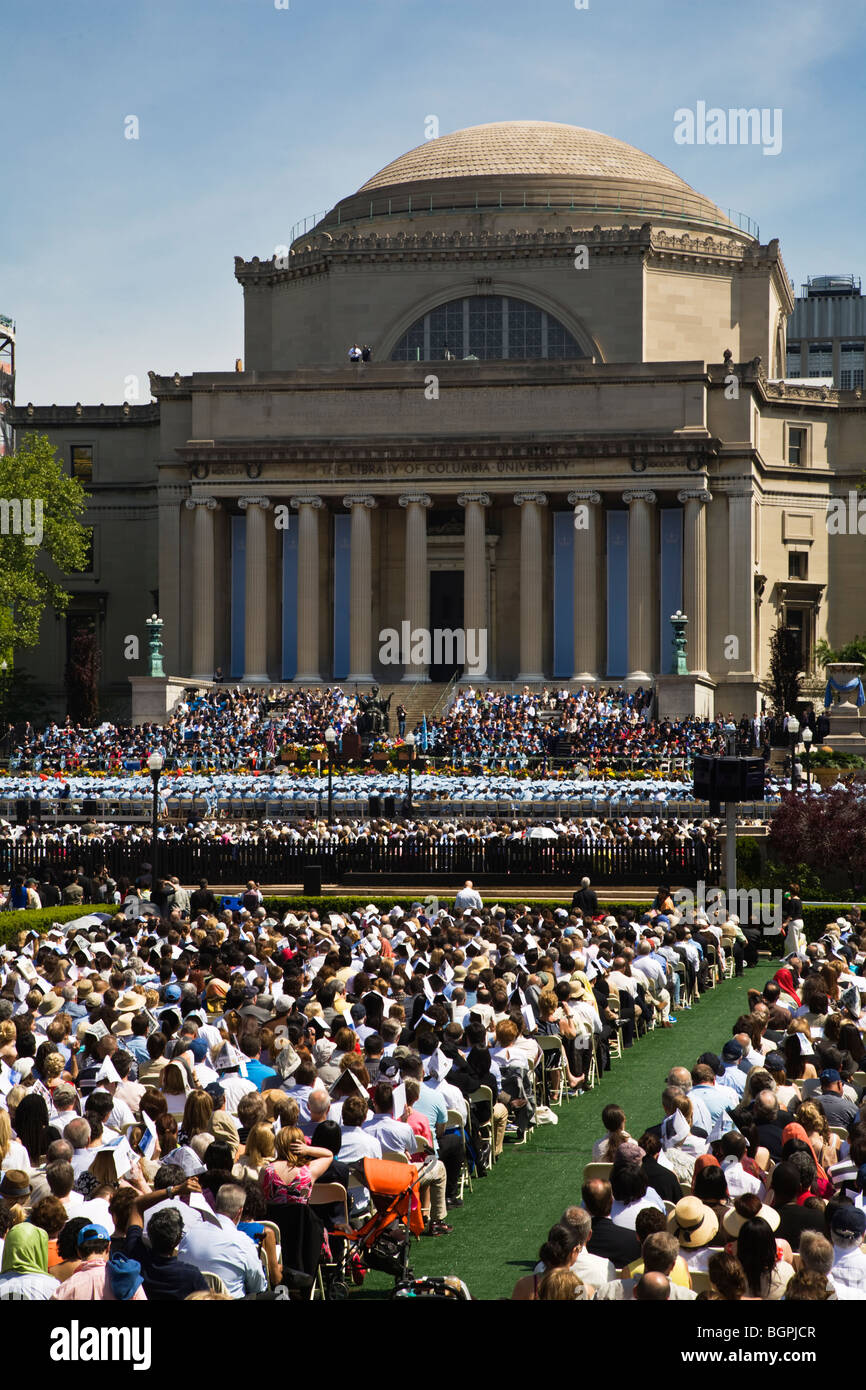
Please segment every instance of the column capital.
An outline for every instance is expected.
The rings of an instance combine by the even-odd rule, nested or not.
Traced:
[[[409,493],[398,496],[398,502],[401,507],[406,508],[413,504],[418,505],[424,508],[430,508],[432,505],[432,498],[429,494],[423,493]]]
[[[289,500],[289,505],[293,508],[298,509],[304,506],[309,506],[315,509],[323,509],[325,505],[324,500],[319,496],[313,495],[311,496],[292,496]]]
[[[600,505],[602,501],[602,496],[598,491],[592,490],[582,491],[578,490],[569,492],[567,496],[567,501],[573,506],[583,503],[587,503],[594,506]]]
[[[708,503],[713,500],[711,492],[704,488],[681,489],[677,494],[677,500],[682,503],[693,500],[703,503]]]
[[[188,497],[185,501],[185,507],[190,510],[202,506],[211,511],[219,509],[220,504],[215,498],[209,497],[193,496],[195,497]]]
[[[272,504],[270,498],[258,495],[238,498],[238,504],[241,510],[246,510],[250,507],[259,507],[265,511],[269,510]]]
[[[351,508],[355,506],[361,506],[371,509],[376,508],[378,504],[376,499],[373,495],[367,494],[354,494],[343,497],[342,501],[344,506]]]
[[[534,503],[540,506],[546,506],[548,501],[547,495],[542,492],[522,492],[517,494],[513,498],[514,504],[519,507],[527,503]]]
[[[488,507],[491,503],[490,494],[483,492],[474,493],[468,492],[459,494],[457,498],[458,505],[464,508],[471,503],[477,503],[483,507]]]
[[[647,489],[638,489],[623,492],[622,496],[625,503],[630,504],[634,501],[643,501],[654,505],[657,501],[657,496],[654,491]]]

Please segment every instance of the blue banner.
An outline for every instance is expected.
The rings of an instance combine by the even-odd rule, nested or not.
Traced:
[[[608,510],[606,514],[607,524],[607,549],[606,564],[607,588],[607,677],[624,678],[628,672],[628,647],[629,633],[628,610],[628,589],[629,575],[628,552],[629,517],[627,511]]]
[[[569,679],[574,675],[574,668],[574,510],[553,512],[553,607],[553,677]]]
[[[245,564],[246,515],[231,516],[231,675],[233,679],[241,679],[244,673],[245,649]]]
[[[334,514],[334,541],[333,678],[337,680],[345,679],[350,671],[351,540],[351,514]]]
[[[861,679],[856,677],[845,683],[838,682],[832,678],[828,678],[828,682],[825,690],[824,707],[829,707],[832,703],[832,692],[847,693],[857,690],[856,705],[861,707],[866,700]]]
[[[671,615],[681,610],[683,594],[682,587],[683,540],[683,508],[668,509],[663,507],[660,512],[660,658],[658,669],[661,674],[673,673],[675,666],[673,651],[673,629],[670,619]],[[694,622],[694,615],[688,614],[689,618]]]
[[[298,576],[298,516],[294,511],[289,514],[287,527],[283,532],[282,585],[282,680],[293,680],[297,669],[297,598]]]

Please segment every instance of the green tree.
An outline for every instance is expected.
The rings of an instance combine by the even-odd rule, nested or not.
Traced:
[[[15,453],[0,456],[0,653],[11,662],[13,647],[32,647],[38,644],[40,620],[47,606],[59,614],[65,613],[70,597],[60,582],[63,576],[85,566],[91,530],[80,523],[88,502],[82,483],[66,474],[48,437],[28,433]]]

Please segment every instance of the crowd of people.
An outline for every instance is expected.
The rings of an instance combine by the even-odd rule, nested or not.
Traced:
[[[85,769],[118,774],[143,768],[150,752],[161,751],[169,768],[189,766],[193,771],[260,770],[277,762],[282,746],[322,746],[327,727],[335,729],[338,749],[346,733],[358,733],[363,697],[335,686],[322,689],[289,687],[273,692],[225,684],[189,691],[174,709],[166,725],[124,726],[104,722],[93,729],[68,721],[38,731],[30,724],[8,728],[5,743],[11,771],[37,772],[47,769],[73,774]],[[628,692],[623,688],[543,689],[512,693],[469,685],[460,688],[445,712],[415,725],[416,742],[432,756],[515,770],[526,767],[531,759],[558,757],[568,763],[596,768],[626,760],[631,765],[653,765],[668,759],[691,759],[695,754],[725,751],[725,727],[731,716],[717,715],[713,720],[656,718],[653,689]],[[781,731],[773,717],[763,714],[737,723],[738,751],[769,754],[770,747]],[[405,720],[396,708],[383,745],[395,745],[405,733]],[[819,738],[827,719],[806,716]]]
[[[507,1145],[518,1145],[564,1101],[599,1083],[616,1094],[610,1063],[656,1026],[667,1028],[726,972],[738,975],[756,962],[760,934],[735,920],[682,919],[664,886],[647,912],[606,915],[586,882],[568,909],[487,907],[468,881],[448,911],[430,899],[385,911],[267,913],[256,884],[226,910],[206,883],[193,893],[119,885],[113,913],[18,936],[0,951],[0,1300],[155,1300],[294,1297],[363,1282],[376,1254],[356,1234],[371,1228],[387,1181],[406,1187],[406,1223],[388,1226],[389,1240],[447,1239],[469,1191],[465,1178],[491,1173]],[[785,962],[761,992],[755,988],[723,1047],[667,1074],[657,1124],[633,1140],[624,1111],[611,1103],[594,1157],[612,1165],[609,1176],[587,1175],[581,1199],[547,1235],[536,1276],[518,1282],[515,1298],[687,1298],[701,1279],[710,1297],[859,1297],[866,1284],[863,1254],[866,1125],[860,1120],[859,970],[866,948],[858,913]]]

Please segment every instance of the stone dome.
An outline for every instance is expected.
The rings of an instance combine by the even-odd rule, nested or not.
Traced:
[[[619,139],[588,129],[553,122],[513,121],[485,124],[460,130],[423,143],[390,163],[361,186],[359,193],[401,184],[442,180],[519,177],[534,180],[541,177],[627,180],[693,194],[693,190],[671,170],[652,157]]]
[[[657,159],[619,139],[588,129],[545,121],[508,121],[475,126],[429,140],[392,161],[341,202],[317,225],[322,229],[365,222],[389,223],[391,230],[405,229],[406,222],[433,215],[439,231],[446,219],[462,230],[475,213],[484,215],[486,226],[496,226],[498,212],[510,213],[510,225],[519,225],[521,213],[531,214],[533,228],[541,222],[617,226],[648,221],[689,230],[739,232],[729,216]],[[550,215],[539,219],[540,208]]]

